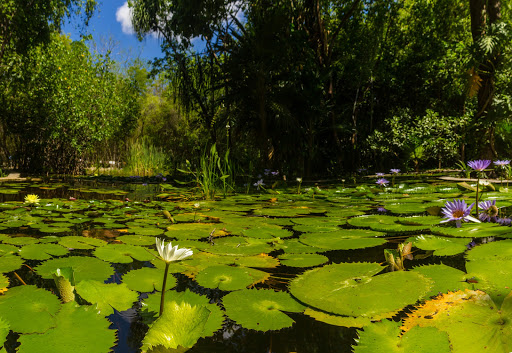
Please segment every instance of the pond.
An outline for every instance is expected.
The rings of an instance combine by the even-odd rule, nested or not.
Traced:
[[[449,201],[464,199],[469,205],[475,198],[474,185],[444,181],[431,177],[399,177],[391,187],[377,187],[374,180],[352,186],[320,185],[298,191],[296,186],[274,190],[259,190],[211,201],[195,200],[193,191],[163,184],[80,182],[13,182],[0,184],[0,337],[5,346],[0,352],[141,352],[272,352],[276,353],[351,352],[509,352],[512,348],[512,300],[508,297],[512,281],[512,228],[493,222],[465,223],[458,229],[453,222],[441,223],[440,209]],[[160,302],[165,265],[154,246],[156,237],[193,251],[193,255],[169,265],[163,314],[159,317]],[[501,217],[507,216],[511,198],[507,188],[487,184],[480,200],[496,200]],[[37,195],[32,202],[24,202],[27,195]]]

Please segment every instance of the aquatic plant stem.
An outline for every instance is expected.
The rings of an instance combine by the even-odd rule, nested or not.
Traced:
[[[161,298],[160,306],[159,317],[161,317],[164,309],[165,292],[167,279],[167,275],[170,263],[171,262],[166,262],[164,273],[163,283],[162,287]]]
[[[479,181],[480,179],[478,174],[477,173],[477,177],[476,194],[476,199],[475,210],[476,218],[478,218],[478,211],[479,205],[478,207],[479,191]]]

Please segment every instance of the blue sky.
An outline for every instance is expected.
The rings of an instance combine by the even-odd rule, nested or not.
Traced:
[[[99,3],[98,8],[85,31],[93,36],[94,41],[100,53],[104,53],[108,49],[112,50],[112,55],[115,60],[123,61],[138,58],[145,60],[149,60],[162,55],[160,48],[160,41],[153,36],[149,36],[141,42],[138,41],[130,22],[130,14],[126,0],[104,0]],[[62,32],[69,35],[72,40],[80,40],[81,27],[78,19],[72,18],[71,21],[67,21],[63,27]]]

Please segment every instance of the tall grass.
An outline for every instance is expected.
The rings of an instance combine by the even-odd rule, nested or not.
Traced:
[[[138,141],[131,145],[128,152],[126,163],[124,168],[124,172],[130,175],[149,176],[155,175],[159,173],[163,173],[165,171],[166,157],[162,150],[154,146],[145,139],[140,142]]]

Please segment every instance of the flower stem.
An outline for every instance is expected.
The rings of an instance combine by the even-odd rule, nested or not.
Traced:
[[[163,282],[162,288],[161,297],[160,307],[159,316],[163,316],[162,315],[164,308],[164,301],[167,278],[167,275],[170,263],[168,262],[166,262],[166,266],[165,266]]]
[[[479,174],[477,177],[476,194],[476,206],[475,210],[476,218],[478,218],[478,207],[479,191]]]

